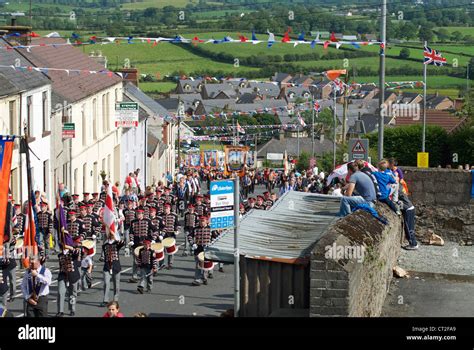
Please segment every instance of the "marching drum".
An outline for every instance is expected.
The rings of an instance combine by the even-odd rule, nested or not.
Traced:
[[[95,254],[95,241],[93,240],[85,240],[83,241],[82,242],[82,246],[88,249],[89,250],[89,254],[88,255],[94,256]]]
[[[162,243],[168,255],[173,255],[177,253],[178,252],[178,248],[176,245],[176,241],[174,238],[170,237],[163,239]]]
[[[134,249],[134,254],[137,259],[139,255],[139,252],[143,247],[144,246],[139,246]]]
[[[158,261],[160,261],[164,260],[164,251],[163,244],[159,243],[154,243],[152,244],[151,245],[151,249],[154,250],[155,254],[155,258],[156,257]]]
[[[205,257],[204,252],[202,252],[197,255],[199,262],[199,267],[203,269],[205,271],[209,271],[213,269],[215,264],[214,262],[209,260],[205,260]]]

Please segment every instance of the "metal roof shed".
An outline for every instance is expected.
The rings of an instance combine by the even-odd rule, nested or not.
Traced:
[[[310,274],[309,257],[315,244],[337,219],[340,203],[340,198],[329,196],[290,191],[284,194],[269,211],[254,210],[243,217],[240,223],[239,236],[241,299],[240,316],[252,316],[265,317],[283,313],[281,309],[291,309],[298,315],[309,309],[309,286]],[[229,230],[223,233],[215,242],[206,249],[206,258],[227,263],[233,263],[233,231]]]

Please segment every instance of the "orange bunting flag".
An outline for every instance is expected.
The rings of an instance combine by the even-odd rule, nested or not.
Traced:
[[[326,75],[329,80],[333,80],[337,79],[340,75],[345,75],[347,72],[347,70],[343,69],[345,70],[330,70],[326,71]]]

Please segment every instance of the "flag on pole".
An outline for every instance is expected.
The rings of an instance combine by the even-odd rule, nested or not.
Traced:
[[[306,124],[304,120],[301,116],[299,112],[298,113],[298,118],[297,116],[299,124],[303,127],[306,127]]]
[[[112,233],[114,234],[116,239],[119,241],[120,237],[116,229],[115,222],[116,221],[114,207],[112,190],[112,186],[109,184],[107,189],[107,193],[106,198],[104,210],[104,215],[103,219],[106,226],[107,230],[108,233]]]
[[[22,260],[24,268],[29,268],[30,264],[30,257],[37,256],[38,252],[38,248],[36,240],[36,228],[34,208],[36,204],[36,200],[33,191],[31,191],[29,200],[27,202],[27,206],[25,216],[25,229],[23,241],[23,255]]]
[[[13,148],[14,144],[13,143],[14,139],[12,138],[0,136],[0,247],[3,247],[5,227],[7,223],[6,222],[6,216],[8,204],[8,197],[10,178],[12,159]],[[3,249],[0,249],[0,256],[3,256]]]
[[[429,65],[442,66],[446,64],[446,58],[443,58],[438,50],[434,50],[426,46],[424,48],[424,63],[425,65]]]
[[[245,132],[244,128],[241,127],[238,121],[237,120],[236,128],[237,126],[237,131],[240,133],[245,134]]]
[[[316,112],[320,112],[321,111],[321,107],[318,101],[315,101],[314,104],[314,109]]]

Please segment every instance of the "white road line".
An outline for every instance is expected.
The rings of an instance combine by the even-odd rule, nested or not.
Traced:
[[[92,287],[94,287],[102,283],[104,281],[99,281],[92,284]],[[121,273],[126,272],[132,269],[132,266],[121,271]],[[23,295],[21,294],[23,293],[18,293],[20,294],[15,295],[15,299],[16,298]],[[53,299],[52,301],[51,299],[51,303],[53,303],[57,302],[57,299]],[[51,284],[52,285],[58,282],[58,280],[54,280]],[[25,314],[23,313],[16,316],[14,317],[21,317]]]

